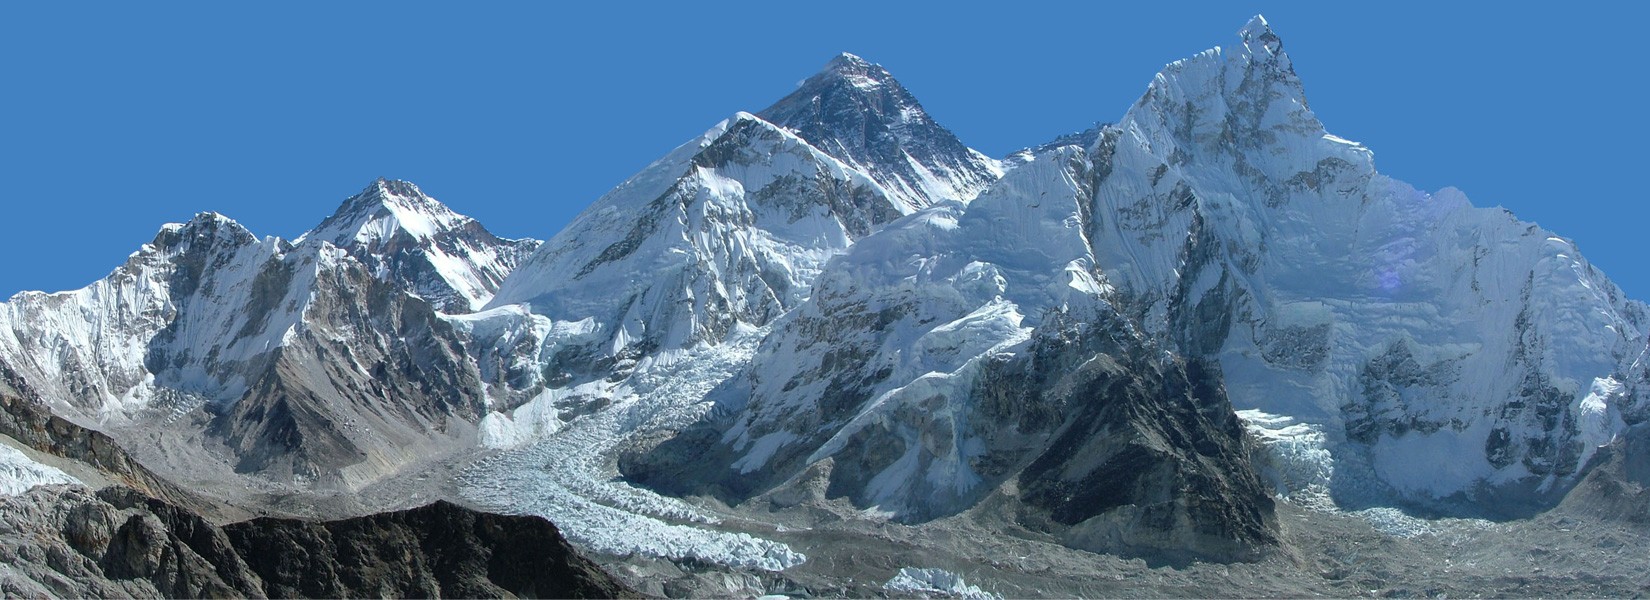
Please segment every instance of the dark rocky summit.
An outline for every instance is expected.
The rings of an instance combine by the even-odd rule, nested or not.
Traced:
[[[186,509],[124,487],[110,487],[94,493],[80,486],[51,486],[0,501],[0,591],[0,596],[237,598],[292,597],[555,597],[632,597],[636,595],[575,552],[550,522],[541,519],[482,513],[444,502],[410,510],[330,522],[261,518],[219,527]]]
[[[225,534],[262,580],[267,594],[283,597],[621,597],[634,595],[591,562],[578,555],[550,522],[540,518],[479,513],[444,501],[419,508],[331,522],[312,522],[264,517],[224,527]]]
[[[948,199],[968,199],[999,176],[989,159],[968,148],[947,129],[931,118],[912,95],[886,69],[850,54],[843,54],[830,61],[822,71],[806,80],[797,90],[758,114],[761,118],[792,131],[821,150],[849,164],[866,170],[874,179],[897,195],[908,195],[924,206]]]

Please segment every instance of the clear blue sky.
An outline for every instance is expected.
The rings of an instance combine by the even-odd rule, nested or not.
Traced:
[[[1163,64],[1216,45],[1230,46],[1249,15],[1263,12],[1286,42],[1313,107],[1331,131],[1372,147],[1381,171],[1426,189],[1459,186],[1480,206],[1502,205],[1571,239],[1634,297],[1650,300],[1650,268],[1640,261],[1650,198],[1640,185],[1650,133],[1642,47],[1646,3],[1546,8],[1515,3],[1485,11],[1476,3],[1082,3],[767,2],[740,3],[369,3],[3,3],[0,13],[0,298],[22,289],[76,289],[104,275],[165,224],[215,209],[262,235],[296,237],[377,176],[407,179],[501,235],[547,238],[607,188],[737,110],[761,110],[842,50],[885,65],[962,141],[995,156],[1122,115]]]

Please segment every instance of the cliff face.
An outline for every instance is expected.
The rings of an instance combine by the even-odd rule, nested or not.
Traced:
[[[627,597],[635,594],[574,552],[552,524],[541,519],[480,513],[447,503],[335,522],[265,518],[219,527],[189,510],[127,488],[111,487],[94,493],[80,486],[49,486],[0,501],[0,596],[248,598],[279,597]]]

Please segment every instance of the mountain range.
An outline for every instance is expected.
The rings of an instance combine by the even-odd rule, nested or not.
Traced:
[[[765,111],[736,113],[619,184],[547,241],[502,239],[404,181],[377,179],[296,240],[259,236],[216,212],[165,226],[104,279],[69,293],[22,293],[0,305],[0,396],[15,421],[52,419],[109,449],[6,429],[17,517],[68,532],[84,524],[31,506],[110,506],[75,514],[120,511],[192,511],[223,523],[259,514],[404,523],[395,512],[436,500],[553,520],[569,540],[645,594],[986,594],[949,571],[992,565],[1010,594],[1094,592],[1052,585],[942,540],[973,534],[1044,557],[1114,556],[1201,573],[1199,565],[1298,562],[1308,524],[1507,527],[1573,513],[1643,523],[1643,488],[1650,307],[1626,297],[1567,240],[1497,209],[1475,207],[1456,189],[1423,192],[1376,171],[1371,149],[1331,134],[1312,111],[1280,37],[1258,16],[1226,47],[1168,64],[1118,120],[995,159],[966,147],[882,67],[845,53]],[[369,594],[371,587],[237,584],[220,561],[214,588],[67,587],[43,580],[51,565],[0,571],[18,593]],[[834,561],[858,540],[946,552],[948,565],[872,563],[878,586]],[[268,536],[342,536],[265,521],[266,530],[212,529],[226,558]],[[1250,592],[1350,592],[1327,575]],[[548,593],[494,581],[449,583],[477,593]],[[87,495],[99,480],[136,489]],[[287,575],[236,562],[270,583]],[[108,565],[76,576],[122,577]],[[600,581],[579,590],[630,593]]]

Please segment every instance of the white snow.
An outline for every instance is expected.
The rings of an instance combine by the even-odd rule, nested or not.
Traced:
[[[921,568],[903,567],[896,575],[883,585],[883,589],[899,597],[928,598],[958,598],[970,600],[986,600],[1001,599],[999,595],[987,592],[977,586],[968,584],[963,577],[951,572],[935,568]]]
[[[1346,511],[1332,499],[1330,487],[1334,481],[1335,463],[1326,436],[1319,425],[1299,422],[1291,417],[1266,413],[1258,410],[1242,410],[1237,412],[1247,431],[1260,443],[1265,459],[1256,463],[1264,479],[1275,486],[1275,491],[1280,499],[1312,510],[1350,515],[1363,520],[1382,533],[1393,537],[1406,538],[1434,534],[1454,528],[1474,528],[1487,526],[1492,522],[1478,519],[1450,519],[1436,520],[1412,516],[1397,508],[1379,506]]]
[[[541,397],[513,411],[507,412],[491,412],[478,423],[478,440],[482,446],[490,448],[511,448],[556,432],[561,428],[559,414],[551,400]],[[546,391],[545,395],[551,395],[553,391]]]
[[[617,475],[610,459],[612,450],[632,434],[668,424],[682,426],[703,415],[705,395],[745,361],[765,330],[746,330],[720,346],[697,346],[677,361],[644,363],[632,377],[620,383],[597,381],[558,394],[601,395],[615,400],[609,407],[535,439],[520,437],[518,446],[480,462],[458,478],[464,497],[503,512],[534,514],[553,520],[569,539],[593,551],[620,556],[637,553],[676,560],[693,559],[735,567],[780,571],[802,563],[807,558],[786,545],[744,534],[727,533],[704,527],[717,520],[686,503],[625,484]],[[516,421],[524,414],[541,413],[558,395],[547,394],[513,411]]]
[[[1273,484],[1279,497],[1307,506],[1322,508],[1334,506],[1329,496],[1334,472],[1334,459],[1327,445],[1327,439],[1320,425],[1301,422],[1291,417],[1251,409],[1236,411],[1246,429],[1262,446],[1269,460],[1256,465],[1263,477]]]
[[[1649,346],[1645,305],[1628,300],[1567,241],[1497,210],[1475,209],[1457,189],[1426,193],[1375,172],[1370,149],[1324,131],[1263,18],[1242,29],[1243,46],[1208,51],[1167,66],[1110,134],[1116,149],[1067,147],[1017,155],[1014,169],[972,154],[997,179],[993,184],[906,153],[902,165],[869,165],[838,158],[749,113],[738,113],[607,193],[519,267],[502,246],[426,244],[431,280],[410,283],[409,293],[457,293],[459,314],[442,317],[465,335],[495,410],[479,421],[479,443],[494,454],[461,479],[465,496],[498,509],[547,516],[587,548],[773,570],[799,565],[806,557],[781,543],[714,530],[715,518],[695,506],[619,482],[612,453],[637,433],[693,422],[719,400],[742,419],[728,434],[741,474],[762,470],[787,446],[823,438],[808,459],[829,459],[857,433],[882,427],[906,449],[866,484],[880,515],[960,501],[980,485],[969,464],[984,450],[969,433],[970,387],[991,358],[1019,352],[1046,315],[1082,308],[1137,308],[1146,337],[1176,340],[1170,299],[1230,291],[1231,330],[1216,352],[1231,400],[1273,461],[1268,475],[1288,499],[1330,508],[1329,488],[1434,498],[1532,476],[1524,462],[1494,467],[1483,450],[1492,431],[1580,446],[1582,463],[1625,428],[1622,412],[1641,396],[1640,361]],[[72,293],[22,293],[0,307],[0,355],[60,410],[116,420],[166,399],[229,403],[248,387],[245,372],[305,331],[317,278],[358,262],[382,279],[396,276],[382,254],[393,240],[430,242],[474,223],[422,194],[379,182],[374,199],[296,240],[260,239],[218,214],[168,226],[105,279]],[[843,350],[853,375],[879,374],[866,401],[819,432],[799,430],[834,384],[823,361]],[[1528,414],[1502,414],[1530,380],[1562,398],[1576,435],[1548,434]],[[1346,407],[1373,398],[1382,421],[1439,425],[1380,434],[1369,447],[1347,439]],[[900,593],[978,593],[944,570],[906,569],[888,585]],[[583,362],[612,359],[614,372],[559,385],[547,370],[563,351]],[[50,480],[60,474],[0,454],[14,481]],[[1375,508],[1366,518],[1393,532],[1421,531],[1402,515]],[[192,288],[176,285],[185,254],[207,265]],[[865,236],[870,215],[906,215]],[[278,290],[259,288],[281,271],[292,275]],[[906,123],[927,118],[910,106],[899,113]],[[570,406],[594,406],[606,406],[576,419]],[[868,204],[852,210],[826,197]]]
[[[1578,437],[1583,448],[1579,463],[1585,465],[1598,449],[1613,442],[1618,434],[1627,428],[1620,414],[1620,407],[1629,400],[1625,385],[1613,377],[1595,378],[1587,393],[1572,408],[1578,428]]]
[[[22,494],[38,485],[71,484],[82,484],[79,480],[54,467],[35,461],[23,452],[9,445],[0,442],[0,496],[9,496]]]
[[[455,212],[409,183],[379,180],[365,191],[347,201],[337,214],[295,241],[299,245],[325,243],[345,249],[368,265],[378,278],[389,281],[414,274],[392,272],[390,251],[408,244],[415,245],[433,273],[416,275],[409,292],[423,296],[435,303],[455,301],[456,305],[447,308],[456,312],[471,312],[486,306],[499,285],[515,267],[520,248],[530,248],[536,243],[529,240],[494,240],[470,235],[476,221]],[[405,258],[398,260],[402,269],[410,269]]]
[[[700,559],[721,564],[779,570],[801,563],[806,558],[781,544],[696,527],[715,520],[684,503],[625,485],[616,478],[609,454],[620,440],[663,423],[687,424],[711,407],[706,395],[746,365],[773,323],[808,298],[826,264],[855,244],[848,220],[866,220],[872,213],[850,213],[816,195],[821,187],[859,195],[891,212],[909,213],[921,205],[908,191],[893,193],[864,173],[863,165],[850,165],[817,150],[799,138],[748,113],[740,113],[635,175],[599,200],[543,246],[506,281],[485,312],[452,319],[492,352],[520,358],[523,342],[532,341],[529,361],[544,361],[567,348],[596,347],[620,360],[630,375],[552,389],[516,408],[484,419],[482,443],[508,449],[464,477],[466,497],[552,518],[574,540],[600,552]],[[995,268],[982,263],[962,276],[986,295],[977,314],[943,324],[908,368],[953,372],[988,348],[1022,339],[1021,316],[1010,303],[990,303]],[[776,451],[797,439],[790,432],[780,431],[738,442],[745,454],[734,467],[746,473],[763,468]],[[554,404],[581,398],[609,399],[607,408],[554,427],[543,426],[558,419]],[[953,187],[949,174],[920,169],[928,193]],[[714,144],[721,158],[703,161],[698,156]],[[724,337],[708,335],[732,316]],[[629,357],[633,347],[649,347],[647,354]]]
[[[1646,346],[1645,306],[1631,301],[1581,257],[1573,244],[1497,209],[1474,209],[1460,191],[1448,188],[1429,194],[1377,173],[1369,149],[1328,133],[1305,103],[1302,88],[1263,19],[1256,18],[1240,33],[1245,45],[1227,51],[1218,48],[1168,66],[1110,133],[1118,137],[1092,211],[1103,227],[1091,237],[1098,267],[1117,292],[1142,303],[1147,330],[1172,337],[1168,300],[1184,285],[1193,301],[1218,285],[1231,286],[1233,325],[1218,356],[1233,405],[1291,417],[1319,426],[1331,451],[1346,443],[1343,407],[1368,399],[1366,366],[1399,348],[1413,357],[1392,391],[1402,402],[1375,406],[1381,420],[1441,424],[1438,431],[1387,434],[1374,444],[1371,463],[1338,465],[1334,478],[1377,478],[1408,496],[1432,498],[1529,476],[1519,460],[1498,469],[1485,458],[1486,439],[1499,427],[1514,441],[1554,436],[1553,443],[1597,447],[1614,433],[1608,411],[1589,401],[1594,381],[1625,371]],[[1571,413],[1588,431],[1574,438],[1545,431],[1532,411],[1500,416],[1526,380],[1540,381],[1571,400]],[[1190,233],[1201,231],[1216,248],[1209,265],[1185,265]]]
[[[783,430],[767,434],[751,442],[750,447],[742,458],[732,465],[742,474],[750,473],[763,467],[776,451],[785,445],[797,441],[797,437],[793,432]]]
[[[970,500],[982,480],[970,465],[984,452],[984,443],[970,434],[971,391],[984,360],[1020,351],[1041,319],[1051,311],[1104,304],[1107,287],[1087,267],[1093,261],[1082,225],[1081,176],[1070,170],[1082,151],[1067,147],[1016,168],[970,204],[944,203],[910,215],[859,241],[822,272],[811,297],[764,342],[738,389],[750,398],[748,408],[730,400],[728,407],[742,415],[723,440],[744,453],[740,465],[765,464],[774,444],[790,444],[815,431],[794,431],[792,423],[811,421],[801,416],[820,410],[821,398],[834,392],[826,358],[840,354],[865,355],[844,368],[861,372],[848,378],[875,380],[866,402],[841,422],[831,424],[824,442],[811,449],[806,462],[822,461],[843,450],[869,427],[880,436],[898,436],[901,453],[873,474],[862,493],[878,514],[898,515],[926,509],[941,511]],[[842,319],[861,324],[833,328],[824,340],[804,332]],[[880,314],[896,315],[889,323]]]

